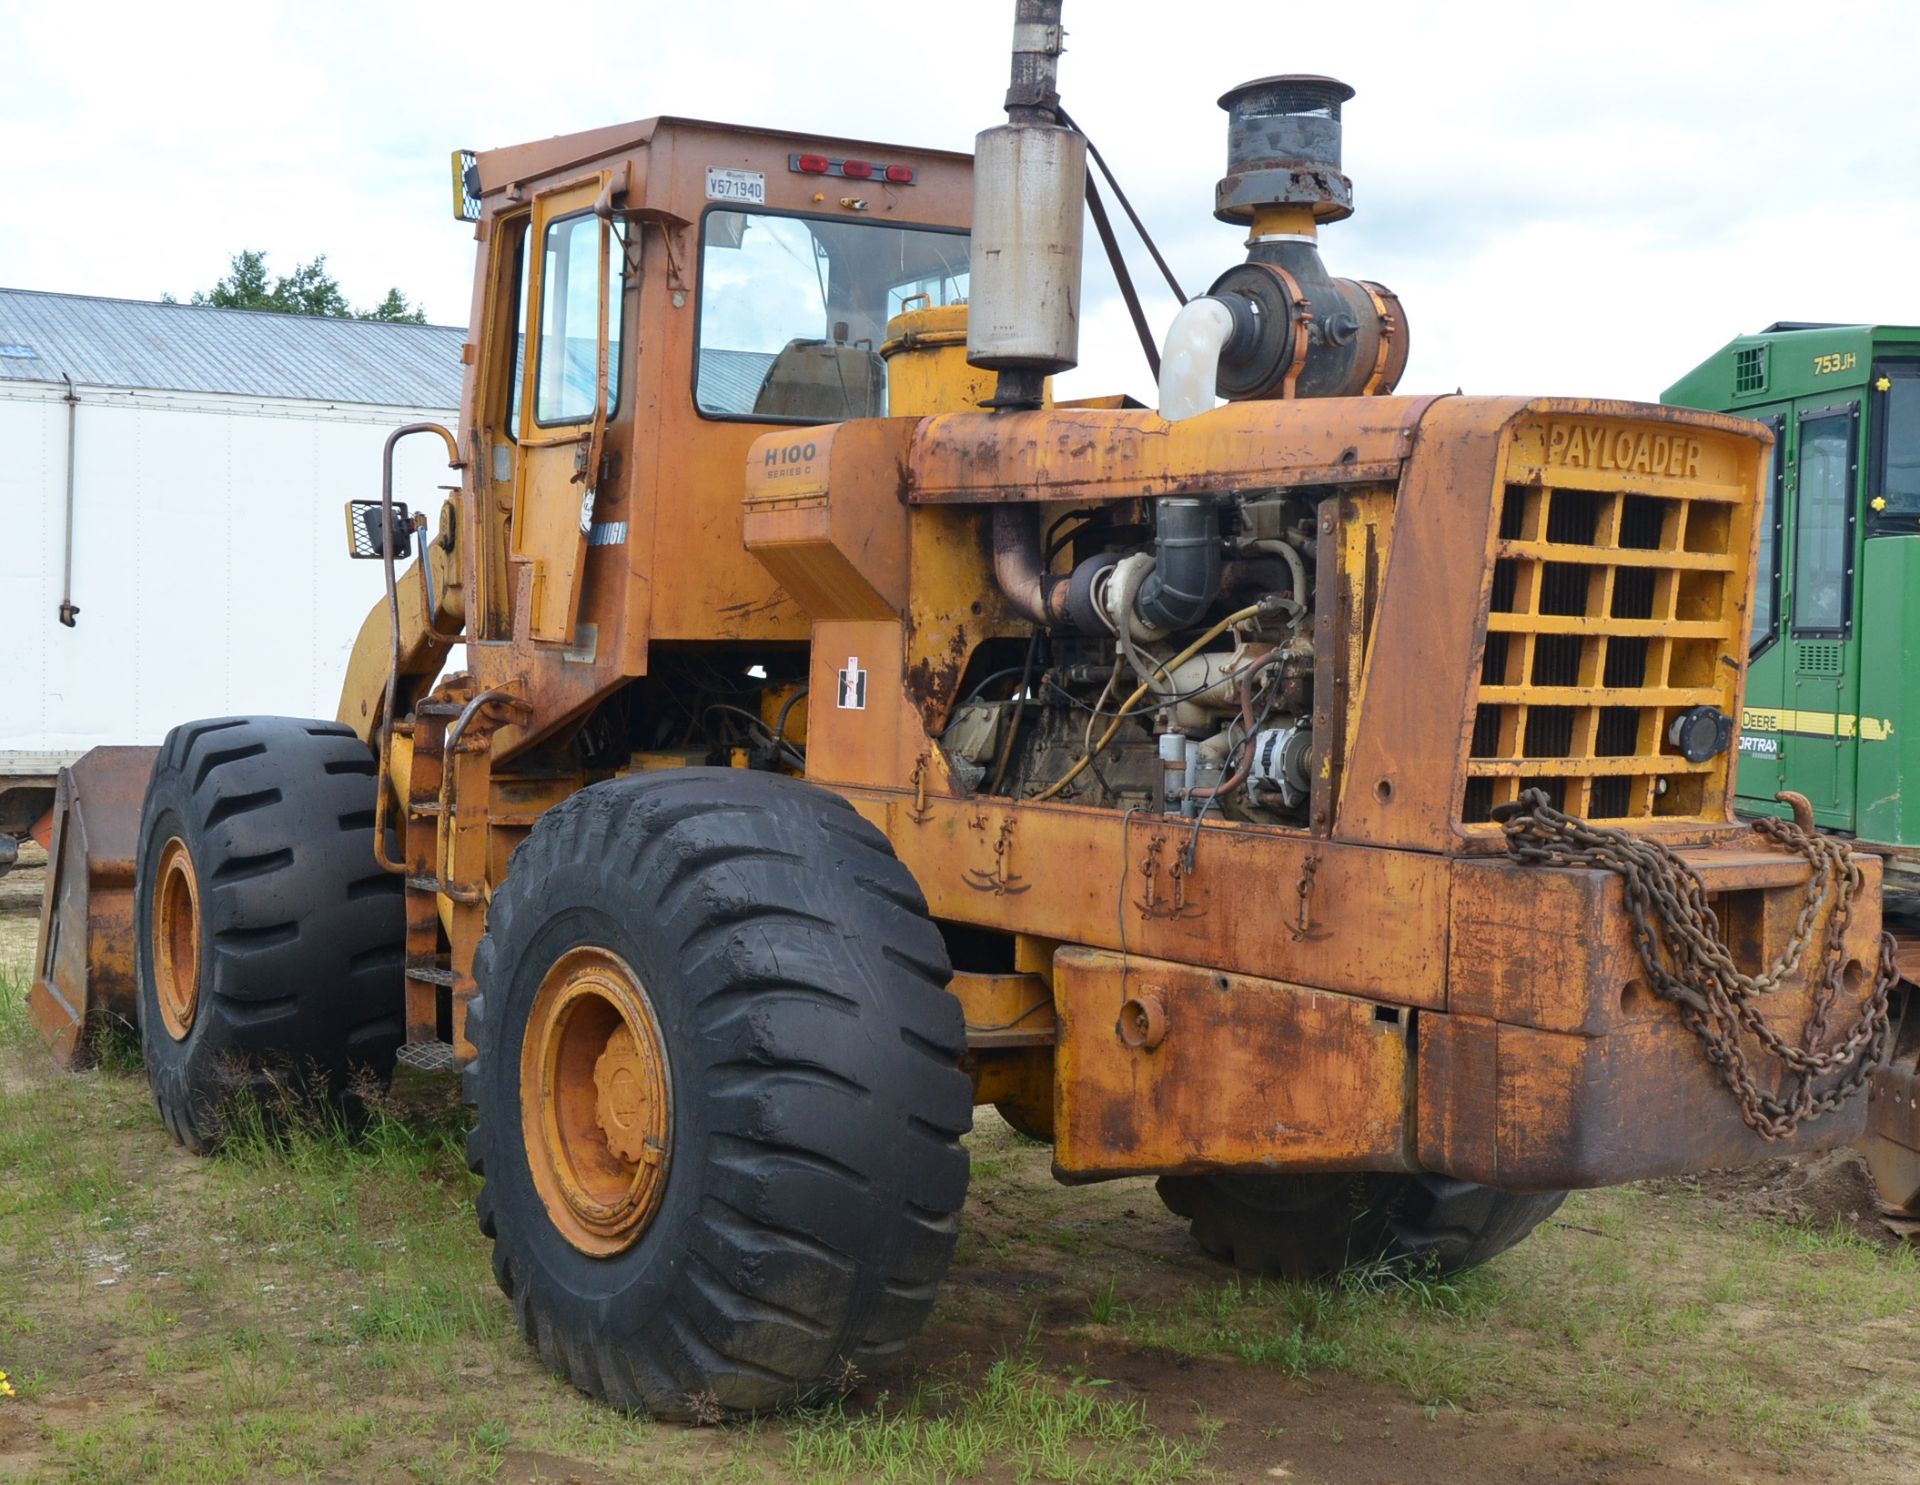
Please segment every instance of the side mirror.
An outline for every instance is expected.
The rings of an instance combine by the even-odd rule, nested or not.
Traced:
[[[382,535],[382,505],[379,500],[347,500],[345,510],[349,542],[349,557],[356,560],[384,558],[387,554]],[[412,556],[412,539],[415,528],[414,519],[403,502],[395,501],[391,505],[395,560],[406,560]]]

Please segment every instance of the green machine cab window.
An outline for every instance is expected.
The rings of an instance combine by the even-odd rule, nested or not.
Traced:
[[[1750,658],[1759,654],[1778,638],[1781,565],[1784,472],[1786,460],[1786,418],[1782,414],[1762,419],[1772,431],[1775,439],[1761,517],[1755,572],[1755,590],[1750,637]]]
[[[1858,403],[1804,410],[1798,417],[1797,491],[1793,575],[1793,632],[1796,637],[1842,637],[1849,633],[1857,455]]]
[[[1920,361],[1884,362],[1874,367],[1873,394],[1874,447],[1869,492],[1869,536],[1920,533]]]

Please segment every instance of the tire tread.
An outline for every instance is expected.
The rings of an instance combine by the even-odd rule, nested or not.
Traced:
[[[610,1403],[670,1418],[784,1406],[894,1351],[925,1322],[957,1241],[968,1162],[958,1137],[970,1127],[971,1085],[957,1065],[966,1039],[942,944],[917,885],[878,831],[838,796],[791,779],[740,770],[689,769],[635,776],[585,788],[546,813],[514,853],[475,961],[479,992],[469,1003],[468,1034],[479,1050],[464,1083],[477,1112],[467,1162],[483,1182],[475,1213],[495,1245],[495,1271],[552,1369]],[[524,1185],[519,1147],[516,1022],[533,969],[517,970],[552,914],[566,911],[570,893],[644,913],[671,969],[698,1087],[675,1083],[676,1111],[697,1098],[706,1131],[692,1149],[676,1138],[672,1179],[700,1182],[671,1235],[663,1217],[626,1256],[640,1264],[654,1241],[676,1244],[678,1278],[636,1315],[569,1288],[567,1252]]]

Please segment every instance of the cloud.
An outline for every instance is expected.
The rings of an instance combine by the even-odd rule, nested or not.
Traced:
[[[1920,286],[1911,270],[1920,125],[1901,104],[1920,33],[1920,12],[1897,6],[1766,4],[1376,4],[1365,9],[1070,0],[1062,94],[1117,168],[1191,292],[1240,258],[1239,232],[1211,221],[1212,189],[1225,155],[1218,95],[1251,75],[1325,71],[1354,83],[1345,150],[1359,214],[1323,234],[1332,271],[1384,280],[1404,297],[1414,334],[1407,389],[1539,390],[1649,396],[1737,332],[1785,316],[1920,322]],[[280,270],[324,252],[354,303],[372,303],[396,284],[445,323],[464,320],[472,237],[448,212],[448,150],[508,143],[664,112],[957,149],[999,118],[1012,6],[740,3],[697,8],[582,0],[552,12],[496,0],[399,6],[352,0],[341,5],[17,6],[0,19],[0,54],[14,63],[0,114],[13,195],[0,226],[0,283],[145,298],[209,286],[240,247],[266,248]],[[1090,237],[1082,368],[1067,387],[1149,391],[1138,346]],[[1159,327],[1174,308],[1144,254],[1132,258]]]

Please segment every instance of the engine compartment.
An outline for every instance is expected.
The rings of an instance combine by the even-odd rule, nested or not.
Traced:
[[[971,793],[1275,824],[1305,824],[1313,747],[1315,513],[1311,497],[1297,490],[1227,498],[1169,497],[1070,510],[1041,529],[1028,506],[995,511],[996,576],[1017,606],[1026,599],[1055,621],[1021,640],[989,640],[972,657],[939,742],[955,778]]]

